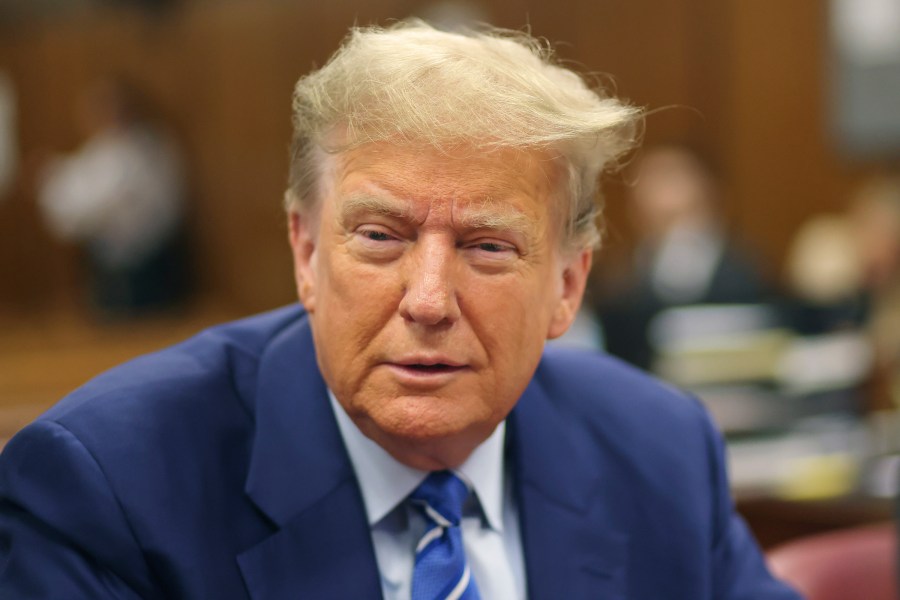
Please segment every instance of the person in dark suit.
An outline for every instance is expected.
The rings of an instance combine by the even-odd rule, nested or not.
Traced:
[[[300,307],[289,307],[209,330],[190,340],[114,369],[79,389],[11,440],[0,459],[0,590],[10,598],[251,598],[556,599],[560,598],[796,600],[796,594],[772,578],[729,497],[721,441],[698,402],[612,359],[563,349],[544,352],[544,341],[563,334],[579,308],[597,235],[595,198],[598,171],[632,144],[638,111],[588,88],[575,74],[551,63],[537,41],[496,31],[455,35],[415,23],[354,30],[326,67],[300,80],[294,94],[295,136],[287,207]]]
[[[613,355],[643,369],[652,369],[656,354],[650,330],[655,317],[668,308],[702,305],[731,304],[757,304],[771,299],[771,292],[755,262],[745,248],[734,241],[725,226],[721,206],[721,192],[716,170],[701,152],[686,144],[671,142],[650,147],[643,152],[635,167],[635,182],[630,191],[629,208],[638,238],[633,261],[625,274],[616,281],[607,282],[599,292],[595,308],[602,324],[606,348]]]

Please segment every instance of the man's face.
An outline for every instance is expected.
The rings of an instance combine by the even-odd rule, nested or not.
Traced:
[[[449,152],[376,143],[364,145],[332,158],[323,178],[321,205],[314,217],[291,215],[291,238],[300,298],[310,313],[319,366],[330,389],[360,429],[402,462],[426,470],[458,465],[505,418],[529,382],[539,360],[545,339],[561,335],[569,326],[579,305],[590,263],[590,251],[560,254],[558,196],[560,169],[543,154],[507,150],[481,153],[471,148]]]
[[[662,148],[654,150],[642,158],[637,171],[636,183],[632,191],[632,202],[631,207],[636,223],[642,234],[651,238],[664,236],[673,226],[711,217],[712,212],[711,197],[713,193],[712,184],[708,176],[697,163],[696,159],[683,150]]]

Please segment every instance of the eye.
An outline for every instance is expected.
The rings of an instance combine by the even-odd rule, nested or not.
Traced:
[[[466,247],[482,253],[493,254],[516,253],[517,249],[516,246],[508,242],[504,241],[490,239],[488,240],[476,240],[466,245]]]
[[[377,242],[383,242],[390,241],[396,239],[391,235],[383,231],[376,230],[364,229],[358,233],[369,240]]]
[[[472,259],[476,264],[491,264],[495,265],[508,263],[519,255],[517,246],[509,242],[496,239],[477,239],[462,245],[469,252]]]
[[[392,229],[376,224],[366,224],[354,229],[351,246],[360,258],[380,261],[395,258],[404,250],[404,238]]]
[[[476,247],[481,250],[491,253],[499,253],[512,250],[509,246],[494,242],[484,242],[476,244]]]
[[[389,228],[376,224],[364,224],[355,229],[354,234],[361,243],[370,246],[379,246],[387,243],[399,241],[400,237],[396,232]]]

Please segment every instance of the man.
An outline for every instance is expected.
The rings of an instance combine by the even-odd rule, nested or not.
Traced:
[[[645,149],[635,167],[635,183],[631,190],[629,207],[635,230],[639,236],[633,262],[622,282],[609,282],[609,288],[619,288],[617,293],[602,293],[596,308],[602,322],[607,351],[643,369],[651,369],[659,358],[659,347],[652,332],[655,318],[669,309],[692,306],[728,304],[759,304],[770,298],[764,280],[748,253],[729,235],[720,204],[722,199],[715,169],[697,150],[683,143],[667,143]]]
[[[78,116],[86,136],[84,144],[71,155],[53,158],[43,167],[38,186],[38,205],[51,232],[61,239],[81,242],[84,246],[92,308],[105,318],[125,318],[176,307],[184,301],[187,294],[186,247],[182,232],[186,185],[179,146],[171,135],[146,115],[146,100],[138,89],[119,77],[106,77],[95,82],[85,90],[78,104]]]
[[[637,110],[590,91],[576,75],[552,64],[531,38],[495,33],[457,35],[414,24],[354,31],[328,65],[298,82],[294,100],[295,139],[287,203],[298,293],[303,304],[211,330],[192,340],[113,370],[77,391],[11,441],[0,464],[0,588],[17,598],[474,598],[785,599],[797,597],[769,576],[753,541],[729,503],[720,441],[698,403],[611,360],[569,352],[543,354],[544,340],[563,334],[579,307],[596,235],[594,196],[599,169],[631,145]]]

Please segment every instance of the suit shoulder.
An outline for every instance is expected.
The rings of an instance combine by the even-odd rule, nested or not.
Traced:
[[[177,416],[188,418],[192,413],[214,415],[205,405],[213,401],[221,408],[231,405],[246,413],[252,400],[259,359],[271,340],[286,327],[304,316],[301,308],[293,306],[209,328],[178,344],[128,361],[97,376],[64,398],[43,415],[40,419],[57,421],[76,432],[80,430],[120,424],[124,421],[140,421],[146,428],[156,420],[171,420]]]
[[[641,437],[660,428],[675,431],[679,426],[691,429],[709,426],[706,411],[695,397],[616,358],[601,353],[563,348],[548,348],[534,378],[552,398],[559,410],[590,422],[603,422],[607,427],[611,424],[641,433]]]
[[[609,480],[625,485],[630,491],[627,497],[638,503],[643,498],[656,498],[675,481],[680,481],[686,494],[669,507],[683,516],[688,513],[696,515],[712,509],[710,490],[715,489],[720,479],[717,473],[719,439],[714,426],[706,411],[696,398],[615,359],[604,355],[565,350],[547,352],[535,378],[562,428],[574,445],[582,449],[585,462],[601,470]]]
[[[685,392],[615,357],[597,352],[564,348],[548,348],[545,352],[536,374],[537,378],[553,388],[555,394],[570,391],[576,394],[587,390],[592,395],[615,398],[626,394],[631,402],[654,403],[696,404],[695,400]]]

